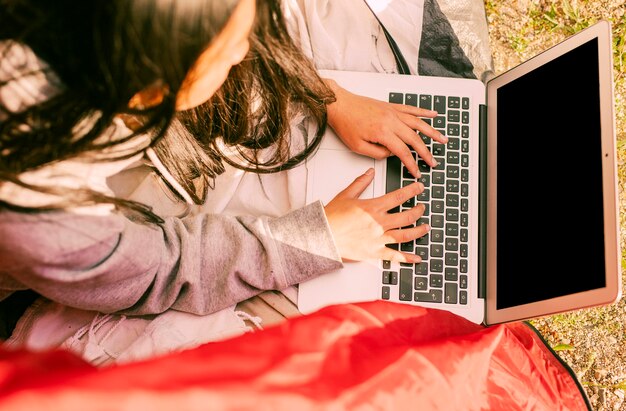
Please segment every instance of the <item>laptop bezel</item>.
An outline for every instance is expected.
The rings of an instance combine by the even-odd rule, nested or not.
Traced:
[[[487,290],[485,324],[492,324],[522,320],[616,302],[621,296],[621,261],[619,241],[618,194],[617,183],[613,88],[613,77],[611,29],[608,22],[602,21],[572,36],[560,43],[512,69],[487,82],[487,107],[488,112],[487,151],[488,162],[487,169],[487,231],[486,251],[487,255],[486,274]],[[497,177],[497,92],[499,88],[542,65],[595,38],[598,39],[599,58],[600,106],[604,216],[605,252],[605,287],[601,288],[503,309],[497,309],[497,237],[496,233],[497,215],[497,199],[496,195]]]

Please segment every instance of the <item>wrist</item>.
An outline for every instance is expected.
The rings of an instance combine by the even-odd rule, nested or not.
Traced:
[[[323,80],[325,84],[329,87],[335,96],[335,100],[331,103],[327,105],[327,118],[329,126],[334,127],[335,120],[338,114],[338,109],[341,91],[343,90],[334,79],[328,79],[324,78]]]

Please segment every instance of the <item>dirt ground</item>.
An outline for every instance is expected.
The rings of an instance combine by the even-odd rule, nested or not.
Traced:
[[[626,7],[624,0],[594,0],[586,1],[564,0],[551,2],[540,0],[512,0],[494,1],[486,0],[485,5],[489,25],[491,45],[496,75],[544,50],[567,36],[601,19],[609,20],[612,24],[614,41],[616,121],[618,148],[621,226],[625,227],[625,196],[626,174],[624,162],[626,158],[626,119],[625,112],[626,62]],[[594,410],[626,410],[625,392],[626,388],[626,298],[614,305],[584,310],[540,319],[532,321],[549,343],[574,371],[585,388]],[[622,228],[622,250],[624,250],[624,236],[626,229]]]

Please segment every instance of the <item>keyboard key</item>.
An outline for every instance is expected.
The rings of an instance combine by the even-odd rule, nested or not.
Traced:
[[[439,113],[440,114],[445,114],[446,112],[446,97],[444,96],[434,96],[434,100],[433,109]]]
[[[419,100],[419,107],[425,109],[432,110],[432,96],[430,95],[420,95]]]
[[[447,114],[447,121],[451,122],[456,123],[460,122],[460,111],[456,110],[449,110]]]
[[[430,268],[431,272],[437,273],[441,273],[444,271],[443,268],[443,260],[439,259],[432,259],[430,262]]]
[[[428,260],[429,256],[429,249],[426,247],[416,247],[414,253],[422,258],[422,260]]]
[[[469,170],[467,169],[462,169],[461,172],[461,181],[466,182],[470,181],[469,180]]]
[[[412,106],[417,107],[417,94],[411,94],[407,93],[405,97],[404,104]]]
[[[459,146],[460,142],[459,143],[459,138],[453,137],[449,137],[447,145],[447,148],[451,150],[459,150]],[[468,144],[470,143],[468,142],[467,142]]]
[[[464,258],[467,258],[468,256],[468,244],[461,244],[460,249],[460,256]]]
[[[401,243],[400,247],[400,251],[407,252],[411,252],[412,254],[414,247],[414,242],[412,241],[409,242]]]
[[[431,237],[431,241],[434,243],[443,243],[444,238],[444,234],[443,230],[436,229],[432,229],[430,233]]]
[[[450,108],[457,109],[461,107],[460,102],[460,97],[455,97],[451,96],[449,97],[448,98],[448,108]]]
[[[429,286],[432,288],[439,288],[443,287],[443,275],[438,274],[434,274],[430,276],[429,281]]]
[[[468,285],[468,279],[467,275],[461,275],[460,278],[459,285],[461,289],[467,289]]]
[[[412,296],[413,288],[413,275],[412,270],[408,269],[401,269],[400,272],[399,297],[400,301],[410,301]]]
[[[448,165],[449,164],[459,164],[460,160],[460,156],[458,152],[448,152],[446,157]]]
[[[414,289],[418,291],[424,291],[428,289],[427,278],[425,277],[416,277],[414,280]]]
[[[415,266],[415,274],[418,275],[427,275],[428,273],[428,262],[424,261],[420,262],[422,263],[416,263]]]
[[[434,290],[427,292],[414,292],[414,302],[422,302],[441,303],[443,300],[443,290]]]
[[[458,254],[454,252],[446,252],[445,255],[445,264],[448,266],[457,266],[458,264]]]
[[[444,156],[445,154],[445,145],[440,143],[435,143],[434,145],[433,143],[432,154],[435,156]]]
[[[432,183],[435,184],[444,184],[445,182],[445,174],[442,172],[433,172],[432,175]]]
[[[461,211],[463,212],[467,212],[469,207],[468,206],[468,199],[466,198],[462,198],[461,201]]]
[[[459,195],[457,194],[448,194],[446,197],[446,206],[449,207],[458,207],[459,205]]]
[[[388,286],[383,286],[382,289],[382,296],[381,294],[382,299],[387,300],[391,299],[390,298],[390,287]]]
[[[430,190],[426,189],[424,189],[423,192],[418,195],[417,200],[419,202],[426,202],[430,201]]]
[[[446,283],[445,286],[444,290],[445,294],[445,298],[444,301],[449,304],[456,304],[457,302],[458,285],[454,283]]]
[[[446,223],[446,236],[454,236],[454,237],[458,236],[459,228],[457,223]]]
[[[461,129],[461,137],[464,138],[469,138],[469,126],[464,125]]]
[[[461,151],[465,153],[469,152],[469,141],[467,140],[463,140],[461,143]]]
[[[467,305],[468,301],[467,300],[467,291],[460,291],[459,296],[459,303],[463,305]]]
[[[460,262],[460,272],[463,273],[468,273],[468,260],[464,259],[461,259]]]
[[[468,229],[464,228],[463,227],[460,231],[460,241],[464,243],[468,242]]]
[[[449,166],[446,171],[446,177],[449,178],[458,178],[459,176],[459,172],[460,170],[458,166]]]
[[[445,194],[445,191],[444,186],[440,185],[436,185],[432,187],[432,198],[435,199],[443,199]]]
[[[420,159],[417,163],[419,170],[421,173],[425,173],[430,171],[430,167],[424,160]]]
[[[390,92],[389,95],[389,102],[392,103],[403,104],[404,100],[404,98],[403,93]]]
[[[453,238],[449,237],[451,238],[446,238],[445,243],[445,247],[446,251],[458,251],[459,247],[457,238]],[[462,244],[466,246],[468,245],[464,244]]]
[[[467,111],[463,111],[461,115],[461,120],[462,124],[469,124],[469,117],[470,119],[469,112]]]
[[[448,281],[452,281],[456,282],[458,279],[458,272],[456,267],[446,267],[445,270],[445,280]]]
[[[461,107],[462,109],[467,110],[470,108],[470,101],[468,97],[464,97],[462,98]]]
[[[461,166],[464,167],[469,167],[469,155],[465,154],[464,153],[461,157]]]
[[[396,190],[401,187],[401,172],[402,164],[399,158],[395,156],[387,157],[386,166],[386,192],[388,193]]]
[[[458,209],[454,208],[449,208],[447,209],[446,210],[446,220],[450,222],[457,222],[459,219],[459,213]]]
[[[458,124],[448,124],[447,129],[447,136],[459,136],[460,132],[460,128]]]
[[[443,244],[432,244],[430,249],[430,253],[431,257],[443,257],[444,253],[444,249]]]
[[[385,269],[389,269],[391,266],[391,264],[389,260],[383,260],[383,268]]]
[[[443,228],[444,226],[444,216],[440,214],[433,214],[432,218],[431,219],[432,223],[431,224],[431,228]]]
[[[382,276],[382,283],[385,284],[391,284],[391,271],[383,271]]]
[[[432,208],[433,213],[438,213],[442,214],[444,212],[445,208],[444,201],[440,200],[433,200],[431,203],[433,210]]]
[[[461,187],[461,195],[465,197],[468,197],[469,195],[469,185],[467,184],[462,184]]]
[[[438,116],[433,119],[433,127],[436,128],[445,129],[446,127],[446,117],[442,116]]]

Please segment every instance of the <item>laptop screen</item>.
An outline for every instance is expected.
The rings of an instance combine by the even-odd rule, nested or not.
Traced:
[[[497,310],[599,288],[605,287],[605,256],[602,175],[598,40],[594,38],[550,62],[499,88],[497,92],[497,162],[498,166],[497,187]]]

